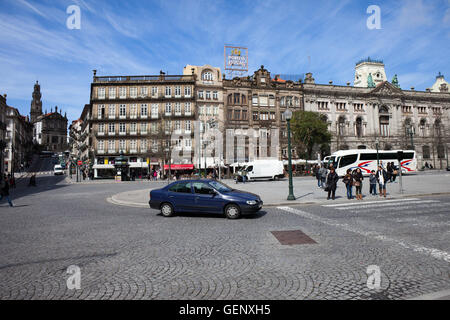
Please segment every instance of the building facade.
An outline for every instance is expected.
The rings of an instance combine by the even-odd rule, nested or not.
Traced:
[[[102,76],[97,76],[94,70],[89,109],[89,122],[92,136],[94,177],[115,175],[114,164],[116,159],[122,152],[128,161],[130,172],[137,176],[144,175],[153,167],[162,167],[168,160],[174,148],[181,149],[189,154],[192,152],[193,138],[193,121],[196,115],[194,90],[195,84],[195,75],[167,75],[162,72],[158,75],[144,76],[120,76],[116,77]],[[172,133],[179,134],[180,138],[172,144],[170,137]]]
[[[6,137],[6,110],[7,106],[6,101],[6,94],[0,96],[0,174],[3,174],[5,171],[5,161]]]
[[[330,84],[316,84],[311,73],[307,73],[302,89],[304,97],[305,110],[318,112],[327,120],[329,130],[332,134],[331,151],[347,149],[368,148],[375,149],[378,140],[380,149],[388,150],[395,149],[415,149],[417,153],[418,165],[420,169],[425,162],[432,163],[435,168],[443,168],[447,166],[447,147],[450,142],[449,131],[450,94],[445,89],[439,92],[410,90],[401,90],[397,82],[391,83],[385,80],[371,86],[369,79],[365,78],[366,84],[357,86],[341,86]],[[383,65],[377,64],[378,72],[386,79]],[[363,78],[358,64],[355,71],[355,78]],[[364,65],[368,62],[359,62]]]
[[[55,112],[51,109],[50,113],[42,113],[42,105],[40,88],[40,84],[36,81],[32,95],[30,114],[31,121],[33,124],[33,142],[41,146],[42,149],[47,151],[64,152],[67,148],[67,122],[68,122],[66,114],[63,117],[61,108],[58,113],[58,107],[55,105]]]

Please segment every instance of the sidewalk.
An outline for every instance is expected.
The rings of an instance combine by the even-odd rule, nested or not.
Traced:
[[[317,186],[317,180],[312,177],[297,177],[293,179],[294,194],[297,200],[291,201],[287,201],[288,191],[288,179],[280,181],[259,181],[235,184],[233,180],[223,180],[223,182],[233,188],[258,194],[264,202],[264,205],[269,206],[304,204],[340,203],[355,202],[355,199],[348,200],[346,196],[346,189],[341,178],[338,183],[338,187],[336,191],[336,200],[326,200],[328,194]],[[418,174],[403,176],[403,193],[400,193],[400,184],[398,180],[394,183],[387,183],[387,199],[396,199],[406,197],[441,194],[450,194],[450,173],[439,175],[424,175]],[[108,199],[109,202],[116,204],[137,207],[148,207],[149,191],[153,189],[161,188],[164,184],[160,182],[148,182],[146,188],[130,191],[123,192],[115,195]],[[363,180],[363,193],[364,199],[361,203],[365,201],[382,201],[386,199],[379,196],[373,196],[369,194],[369,188],[368,177]]]

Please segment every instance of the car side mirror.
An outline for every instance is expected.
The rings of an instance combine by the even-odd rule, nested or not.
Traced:
[[[218,193],[213,189],[210,189],[209,191],[209,195],[210,194],[214,196]]]

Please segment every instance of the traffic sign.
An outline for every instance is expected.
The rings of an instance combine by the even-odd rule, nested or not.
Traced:
[[[77,163],[80,167],[82,165],[82,161],[80,160],[79,159]]]

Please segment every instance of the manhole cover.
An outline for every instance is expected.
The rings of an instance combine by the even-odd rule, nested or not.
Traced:
[[[316,242],[300,230],[293,230],[289,231],[271,231],[271,232],[279,242],[283,245],[307,244],[314,244],[318,243]]]

